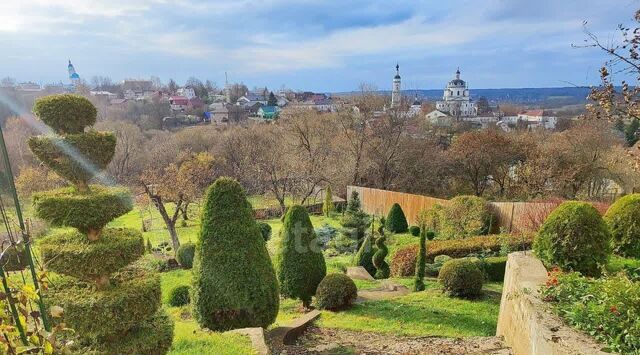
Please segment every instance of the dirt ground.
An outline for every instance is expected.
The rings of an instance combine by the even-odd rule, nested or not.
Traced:
[[[375,333],[357,332],[335,329],[325,329],[312,326],[299,338],[295,345],[291,345],[278,349],[272,349],[274,354],[287,355],[317,354],[330,355],[364,354],[368,355],[397,354],[407,355],[428,354],[440,355],[479,354],[485,354],[508,355],[512,353],[506,348],[501,339],[497,337],[444,338],[434,337],[402,337]]]

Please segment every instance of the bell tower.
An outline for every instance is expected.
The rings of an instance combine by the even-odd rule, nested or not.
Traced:
[[[392,94],[391,101],[391,107],[396,107],[400,105],[401,97],[401,78],[399,74],[399,66],[397,63],[396,68],[396,74],[393,80]]]

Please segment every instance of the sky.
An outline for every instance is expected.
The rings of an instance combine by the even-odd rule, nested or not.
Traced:
[[[442,89],[458,67],[471,88],[550,87],[598,84],[598,69],[606,57],[596,49],[571,47],[585,43],[584,20],[589,30],[605,41],[617,40],[617,24],[630,24],[635,10],[640,7],[639,0],[465,0],[385,1],[347,0],[331,1],[309,0],[66,0],[0,0],[0,77],[11,76],[19,81],[68,82],[67,62],[70,58],[81,77],[89,81],[92,76],[106,76],[118,81],[127,78],[148,78],[153,75],[165,82],[172,78],[180,84],[192,76],[224,85],[226,72],[230,82],[243,82],[248,86],[331,92],[356,90],[361,83],[373,84],[381,90],[389,90],[398,62],[403,80],[403,89]]]

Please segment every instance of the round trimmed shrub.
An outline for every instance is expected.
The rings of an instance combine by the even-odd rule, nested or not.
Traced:
[[[107,228],[102,231],[101,237],[95,241],[90,241],[87,236],[76,230],[64,230],[43,238],[38,243],[43,262],[47,265],[48,270],[86,280],[91,280],[103,275],[109,275],[132,263],[144,254],[144,243],[141,233],[136,230],[125,228]]]
[[[36,136],[29,138],[28,143],[30,150],[48,167],[60,176],[77,185],[86,183],[109,164],[115,154],[116,140],[115,134],[111,132],[88,131],[90,132],[60,136]]]
[[[612,204],[605,214],[604,219],[611,231],[614,252],[625,257],[640,258],[640,194],[631,194],[622,197]]]
[[[409,231],[412,236],[420,236],[420,227],[414,225],[409,227]]]
[[[439,228],[439,239],[460,239],[472,236],[485,235],[489,233],[491,226],[492,215],[488,205],[485,199],[475,196],[457,196],[449,201],[440,213]]]
[[[194,261],[192,294],[193,314],[200,325],[215,331],[224,331],[232,329],[250,327],[267,327],[275,321],[279,306],[279,294],[277,278],[259,228],[253,217],[252,209],[240,184],[231,178],[219,178],[207,189]]]
[[[408,228],[408,224],[404,213],[401,207],[398,203],[394,203],[391,208],[388,214],[386,219],[385,224],[386,229],[392,232],[397,233],[403,233],[407,232]]]
[[[341,310],[349,307],[357,299],[357,289],[353,280],[344,274],[334,273],[326,276],[318,286],[316,294],[316,303],[320,309],[337,310]]]
[[[610,243],[611,239],[609,229],[597,210],[590,204],[585,202],[569,201],[561,204],[549,215],[541,227],[534,242],[534,250],[537,256],[548,266],[557,266],[566,271],[570,270],[579,272],[586,276],[599,276],[602,269],[607,263],[611,250]]]
[[[118,187],[109,187],[97,185],[91,185],[91,191],[87,193],[77,192],[72,186],[49,191],[36,193],[33,196],[33,203],[36,215],[54,226],[63,227],[74,227],[86,234],[91,229],[96,230],[103,228],[110,221],[129,212],[133,207],[133,202],[130,193],[126,188]]]
[[[182,267],[186,269],[190,269],[193,267],[193,263],[195,252],[195,244],[191,242],[186,242],[188,243],[184,243],[178,248],[176,256],[177,261]]]
[[[97,110],[93,104],[87,99],[78,95],[64,94],[52,95],[37,99],[34,105],[33,110],[34,114],[59,134],[82,133],[85,127],[93,125],[96,122]]]
[[[483,273],[473,261],[465,258],[449,260],[440,268],[438,279],[445,292],[452,296],[465,297],[471,297],[478,296],[482,290],[483,282]]]
[[[190,288],[188,285],[181,285],[175,287],[170,290],[169,295],[169,305],[175,307],[179,307],[190,303],[190,294],[189,296]]]
[[[265,242],[266,242],[271,238],[272,232],[272,228],[268,223],[262,222],[258,222],[258,224],[260,228],[261,234]]]
[[[280,285],[280,291],[282,295],[289,298],[300,299],[305,307],[310,307],[312,297],[316,292],[318,285],[326,275],[326,265],[321,248],[317,243],[317,238],[307,211],[304,207],[297,205],[288,208],[281,231],[280,245],[276,260],[276,272]]]

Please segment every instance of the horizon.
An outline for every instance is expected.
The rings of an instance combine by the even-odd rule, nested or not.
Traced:
[[[605,54],[591,48],[573,48],[587,38],[582,21],[587,21],[587,29],[607,41],[614,40],[618,23],[630,23],[636,0],[620,0],[618,6],[595,0],[557,2],[545,0],[533,4],[524,0],[489,0],[478,3],[467,0],[439,3],[401,1],[395,4],[355,0],[347,4],[332,2],[275,0],[257,8],[248,2],[183,0],[171,2],[160,0],[96,1],[90,6],[79,0],[27,0],[19,4],[0,4],[0,37],[8,54],[0,58],[0,77],[13,77],[19,82],[68,83],[66,64],[70,58],[81,78],[89,82],[93,76],[110,77],[115,83],[127,78],[146,79],[156,75],[165,83],[171,78],[181,85],[191,76],[224,86],[226,71],[231,82],[244,83],[250,88],[266,86],[274,91],[283,86],[295,90],[323,92],[354,92],[360,83],[371,83],[380,91],[390,91],[396,63],[400,64],[403,90],[442,90],[459,67],[471,90],[582,87],[599,85],[598,70],[605,60]],[[616,84],[625,78],[623,74],[616,74]]]

